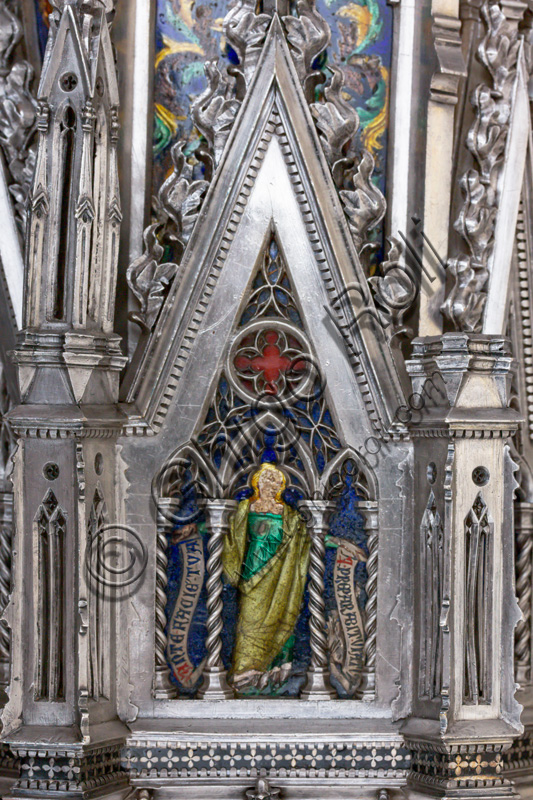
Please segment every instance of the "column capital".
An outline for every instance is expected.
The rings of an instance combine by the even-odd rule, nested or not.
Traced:
[[[411,378],[414,392],[421,397],[421,418],[413,429],[443,427],[452,432],[471,431],[502,431],[502,436],[507,436],[515,430],[520,420],[518,412],[509,406],[513,361],[509,341],[505,336],[456,332],[439,336],[414,339],[412,358],[405,363]]]
[[[365,530],[369,535],[372,531],[376,536],[379,532],[378,505],[378,501],[374,500],[368,501],[359,501],[357,504],[357,511],[363,516],[365,523]]]
[[[236,509],[239,502],[233,499],[215,498],[202,498],[198,501],[198,505],[204,509],[209,519],[210,523],[215,524],[219,522],[225,522],[224,518],[227,513]]]
[[[321,535],[325,531],[328,526],[328,520],[329,514],[335,509],[335,502],[324,500],[307,499],[299,502],[299,508],[304,509],[308,518],[309,526],[317,533]]]

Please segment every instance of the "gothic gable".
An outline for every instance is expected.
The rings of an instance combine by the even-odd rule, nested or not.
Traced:
[[[401,401],[401,390],[389,346],[378,318],[325,157],[278,18],[274,17],[256,72],[231,133],[197,223],[181,262],[180,280],[174,282],[154,330],[126,381],[129,399],[151,426],[159,429],[171,403],[179,406],[190,401],[197,353],[202,351],[202,374],[214,375],[252,273],[270,232],[274,228],[293,278],[295,289],[321,364],[327,365],[328,379],[341,394],[351,385],[360,384],[359,399],[350,393],[339,402],[348,416],[358,407],[365,408],[369,431],[374,427],[388,428]]]

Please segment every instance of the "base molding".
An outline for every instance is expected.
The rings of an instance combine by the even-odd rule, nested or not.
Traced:
[[[404,790],[400,787],[391,785],[384,779],[374,782],[357,782],[333,783],[329,781],[317,781],[312,783],[305,781],[269,779],[268,783],[272,794],[268,800],[405,800]],[[210,797],[219,800],[257,800],[257,781],[253,779],[240,779],[229,782],[215,782],[193,781],[181,783],[177,786],[158,785],[154,782],[147,790],[148,796],[142,796],[142,787],[137,790],[137,800],[205,800]],[[274,793],[279,789],[279,795]]]
[[[416,786],[409,782],[407,787],[404,791],[404,796],[409,800],[432,800],[437,797],[441,800],[515,800],[520,800],[521,796],[516,790],[513,784],[508,781],[504,781],[498,786],[494,785],[484,786],[479,785],[475,786],[470,786],[466,785],[446,788],[441,788],[426,786]]]
[[[121,769],[121,753],[122,743],[83,745],[79,747],[49,744],[35,748],[12,744],[10,746],[13,754],[17,759],[20,771],[7,796],[7,800],[17,798],[52,797],[85,800],[105,796],[122,797],[130,789],[128,774]]]
[[[423,742],[419,740],[406,742],[411,751],[411,765],[407,778],[406,794],[409,800],[426,800],[426,798],[439,798],[443,800],[509,800],[518,796],[513,783],[506,771],[507,764],[505,757],[509,745],[505,743],[471,742],[456,743],[436,742]]]

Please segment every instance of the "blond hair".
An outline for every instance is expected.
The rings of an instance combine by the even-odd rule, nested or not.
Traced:
[[[266,472],[276,472],[281,478],[282,484],[275,498],[276,503],[282,503],[282,495],[286,487],[287,480],[285,474],[278,468],[271,463],[265,462],[261,466],[254,474],[251,479],[251,483],[254,493],[250,500],[251,504],[252,503],[259,499],[259,481],[262,475]]]

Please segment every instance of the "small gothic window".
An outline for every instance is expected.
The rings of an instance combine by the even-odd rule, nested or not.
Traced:
[[[63,320],[65,315],[66,288],[66,280],[70,235],[69,225],[70,219],[71,194],[74,189],[73,170],[75,143],[75,132],[77,124],[76,114],[72,106],[68,105],[64,109],[60,125],[60,138],[61,176],[58,183],[60,195],[58,199],[59,212],[59,240],[55,286],[53,317],[57,320]]]

